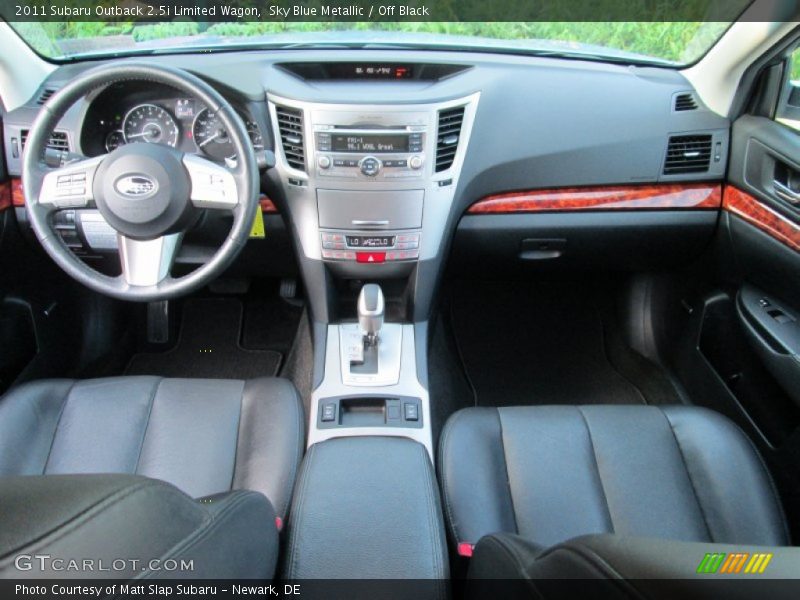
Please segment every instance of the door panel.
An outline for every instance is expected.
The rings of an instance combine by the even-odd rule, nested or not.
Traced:
[[[734,122],[729,179],[723,202],[726,214],[724,220],[743,284],[737,296],[737,312],[741,325],[755,353],[790,398],[800,405],[800,276],[800,134],[783,124],[764,117],[746,115]]]

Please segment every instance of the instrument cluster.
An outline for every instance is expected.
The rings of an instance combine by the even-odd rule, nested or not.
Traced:
[[[198,154],[219,162],[236,159],[232,142],[220,119],[199,100],[187,97],[178,97],[144,93],[139,89],[126,96],[117,88],[113,88],[95,99],[87,112],[82,130],[81,144],[85,155],[94,156],[112,151],[125,144],[140,143],[151,143],[168,145],[184,152]],[[244,110],[236,108],[244,123],[255,151],[264,148],[262,133],[257,122],[248,116]]]

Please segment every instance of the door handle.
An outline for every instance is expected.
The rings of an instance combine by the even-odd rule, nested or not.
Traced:
[[[775,195],[793,205],[797,205],[800,204],[800,192],[794,191],[787,185],[777,180],[773,180],[773,188]]]

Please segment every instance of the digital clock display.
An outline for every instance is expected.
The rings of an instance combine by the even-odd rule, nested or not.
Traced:
[[[357,135],[335,134],[331,136],[331,147],[334,152],[371,153],[399,153],[408,152],[409,144],[409,137],[406,135]]]
[[[362,79],[385,80],[401,80],[413,78],[413,66],[405,64],[385,64],[363,63],[341,63],[327,66],[329,73],[336,79]]]

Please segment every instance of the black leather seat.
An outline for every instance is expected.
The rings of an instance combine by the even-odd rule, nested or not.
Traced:
[[[267,519],[267,529],[276,532],[285,517],[304,444],[304,410],[294,386],[286,380],[267,378],[248,381],[168,379],[153,377],[124,377],[84,381],[56,380],[34,382],[14,389],[0,400],[0,486],[18,490],[15,499],[37,506],[48,501],[35,496],[49,489],[72,490],[70,497],[81,506],[97,496],[130,502],[130,490],[153,510],[166,512],[154,522],[175,520],[183,524],[170,537],[208,535],[211,524],[219,536],[222,522],[239,522],[238,530],[248,530],[248,519]],[[94,477],[84,481],[88,496],[63,478],[21,478],[9,476],[34,475],[97,474],[102,473],[140,475],[108,481]],[[272,576],[277,554],[277,533],[273,533],[275,546],[266,549],[260,539],[257,551],[266,565],[251,577]],[[25,527],[35,530],[31,521],[15,518],[14,551],[25,538]],[[181,490],[160,484],[152,488],[141,481],[162,480]],[[9,547],[0,543],[0,570]],[[264,523],[249,523],[250,531],[264,531]],[[218,566],[201,574],[226,575]],[[68,523],[54,521],[51,533]],[[153,495],[172,499],[154,502]],[[22,490],[32,489],[27,501]],[[12,526],[3,519],[2,530]],[[230,547],[230,543],[218,543],[219,548]],[[238,569],[227,574],[243,576]],[[204,498],[192,507],[192,499]],[[154,547],[164,547],[154,539]]]
[[[511,408],[469,408],[452,416],[441,436],[440,464],[446,520],[454,541],[473,545],[485,535],[503,531],[516,534],[544,549],[582,535],[607,533],[671,540],[776,546],[788,545],[789,536],[779,499],[767,470],[749,439],[732,423],[716,413],[701,408],[634,406],[552,406]]]

